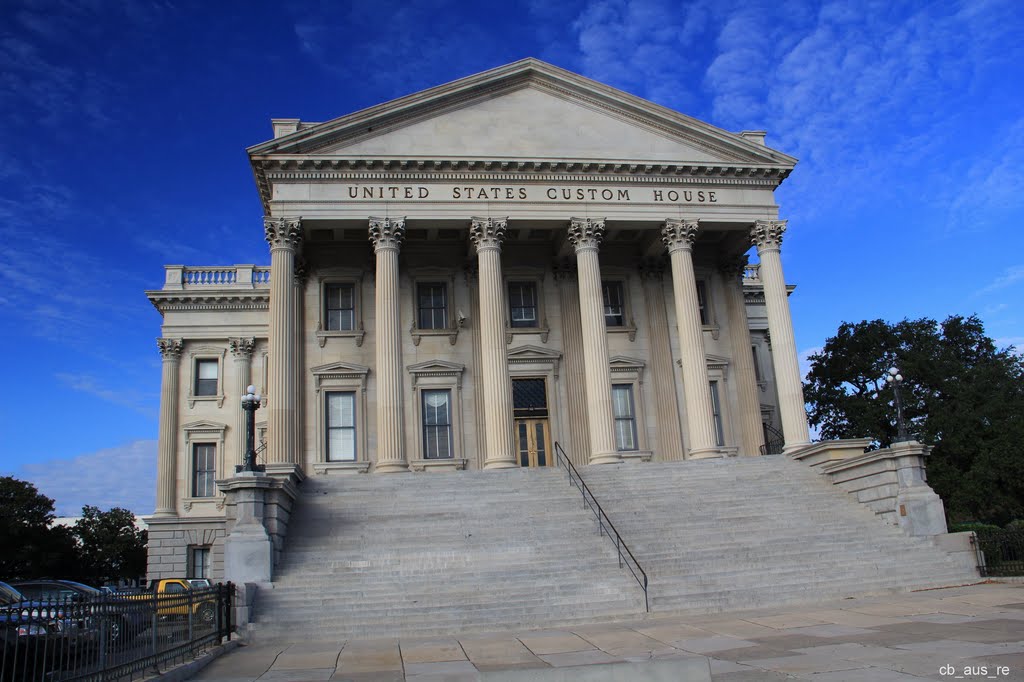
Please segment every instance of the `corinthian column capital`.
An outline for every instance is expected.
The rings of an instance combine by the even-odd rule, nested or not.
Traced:
[[[723,261],[719,264],[719,271],[728,279],[742,279],[746,270],[749,260],[747,255],[743,254]]]
[[[691,250],[699,229],[699,221],[695,219],[693,220],[682,220],[669,218],[664,221],[662,228],[662,240],[667,247],[670,253],[679,249]]]
[[[603,239],[605,230],[605,219],[580,218],[572,217],[568,231],[568,237],[577,252],[586,248],[597,249]]]
[[[255,338],[233,338],[229,339],[229,349],[234,357],[241,360],[251,358],[255,345]]]
[[[470,239],[478,251],[489,248],[500,249],[506,235],[507,223],[508,218],[473,217],[471,222]]]
[[[369,217],[369,238],[373,242],[375,251],[387,249],[399,250],[404,239],[405,233],[405,218],[381,218]]]
[[[294,251],[300,247],[302,240],[302,231],[301,218],[278,218],[264,217],[265,238],[272,250],[280,248]]]
[[[180,357],[183,347],[183,341],[180,339],[158,338],[157,341],[159,352],[164,360],[177,361]]]
[[[778,250],[782,242],[783,235],[787,228],[787,221],[783,220],[756,220],[750,232],[751,241],[757,248],[759,252],[766,249],[773,249]]]

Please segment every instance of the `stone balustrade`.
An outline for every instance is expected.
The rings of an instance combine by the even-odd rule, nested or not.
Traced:
[[[744,265],[743,277],[743,284],[761,284],[760,275],[760,264],[758,263]]]
[[[165,266],[165,279],[164,290],[183,290],[205,288],[268,288],[270,281],[270,268],[266,266],[258,266],[251,264],[228,266],[194,266],[172,265]]]

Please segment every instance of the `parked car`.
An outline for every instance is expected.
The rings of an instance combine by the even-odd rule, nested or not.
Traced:
[[[56,605],[66,605],[70,615],[74,616],[80,628],[88,627],[94,630],[95,639],[99,639],[100,633],[95,630],[105,625],[107,642],[112,645],[132,639],[149,626],[151,619],[146,609],[140,608],[116,595],[112,595],[91,586],[68,580],[34,580],[14,582],[13,586],[28,598]]]
[[[26,679],[31,675],[44,675],[49,671],[59,669],[62,660],[76,658],[82,641],[78,636],[73,621],[67,618],[65,610],[49,603],[29,599],[9,584],[0,581],[0,629],[3,639],[2,666],[0,676],[4,679]]]
[[[188,582],[193,589],[206,589],[212,587],[212,584],[210,580],[205,578],[195,578],[193,579],[187,579]]]
[[[150,594],[126,595],[126,599],[152,601],[155,596],[157,617],[165,620],[187,618],[191,612],[198,624],[213,625],[216,620],[216,598],[208,588],[194,588],[186,578],[165,578],[150,581]]]

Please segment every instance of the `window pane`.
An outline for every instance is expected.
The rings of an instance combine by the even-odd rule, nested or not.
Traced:
[[[354,329],[354,309],[355,305],[354,292],[354,284],[330,284],[326,286],[325,305],[325,319],[327,330],[340,331],[349,331]]]
[[[196,377],[194,391],[194,395],[199,396],[213,396],[217,395],[218,372],[218,362],[215,360],[196,360]]]
[[[355,460],[356,453],[355,440],[355,428],[331,428],[328,433],[328,459],[332,461],[351,461]]]
[[[531,327],[536,326],[537,317],[536,286],[533,282],[514,282],[509,285],[510,319],[513,327]]]
[[[327,459],[331,461],[354,461],[356,457],[355,400],[355,392],[333,392],[326,395],[326,420],[327,432],[326,437]]]
[[[328,412],[327,419],[329,427],[355,427],[354,414],[355,393],[345,393],[327,393]]]
[[[447,298],[446,285],[442,283],[423,283],[418,286],[418,307],[417,311],[418,327],[422,329],[442,329],[447,328]]]
[[[450,390],[429,390],[422,393],[424,452],[424,458],[445,458],[453,456],[450,404]]]
[[[193,444],[193,476],[192,497],[212,497],[215,493],[215,444]]]
[[[706,326],[708,323],[708,319],[706,301],[706,285],[704,281],[701,280],[696,282],[696,290],[697,294],[700,320],[701,324]]]
[[[623,326],[624,322],[623,305],[623,290],[621,282],[602,282],[602,289],[604,306],[605,320],[607,326]]]
[[[615,421],[615,434],[617,450],[621,451],[638,450],[637,432],[632,385],[626,384],[612,386],[613,410]]]
[[[720,400],[717,380],[710,382],[710,391],[714,421],[716,430],[717,446],[724,446],[724,435],[722,418],[720,406]]]
[[[217,374],[218,364],[216,360],[202,360],[198,362],[198,375],[200,379],[217,379]]]

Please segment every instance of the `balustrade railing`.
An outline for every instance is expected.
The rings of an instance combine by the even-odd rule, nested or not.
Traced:
[[[207,288],[264,288],[270,285],[270,268],[266,266],[245,265],[201,267],[197,266],[170,265],[165,267],[166,272],[164,290]]]
[[[556,460],[566,471],[572,484],[581,492],[584,504],[588,508],[594,513],[598,522],[599,532],[602,536],[607,536],[614,545],[618,556],[619,568],[626,566],[644,592],[645,606],[645,611],[649,612],[648,576],[620,535],[587,485],[558,442],[555,442],[555,448]]]
[[[749,264],[744,267],[743,280],[751,282],[751,283],[760,281],[759,269],[760,265],[758,262],[754,264]]]

